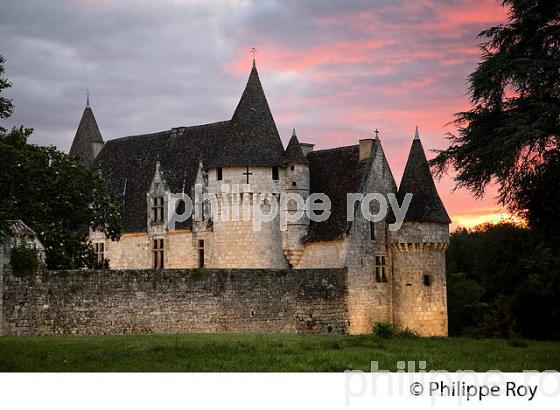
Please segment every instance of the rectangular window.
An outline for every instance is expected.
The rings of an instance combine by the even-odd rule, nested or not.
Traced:
[[[369,224],[370,232],[370,240],[376,240],[376,238],[375,223],[372,221],[371,220]]]
[[[272,179],[276,181],[279,180],[279,168],[277,167],[272,167]]]
[[[164,267],[164,239],[153,239],[153,268],[158,269],[163,269]]]
[[[291,165],[290,168],[291,171],[294,171],[295,167],[294,165]]]
[[[204,252],[204,240],[199,240],[198,243],[198,267],[200,268],[204,268],[204,261],[205,257]]]
[[[375,266],[376,282],[383,283],[388,281],[387,275],[386,272],[386,257],[384,256],[376,256],[375,259]]]
[[[154,199],[153,197],[152,210],[152,218],[153,222],[163,222],[164,218],[164,198],[162,197],[155,197]]]
[[[223,168],[219,167],[216,169],[217,175],[217,179],[218,181],[222,180],[223,176],[222,169]]]
[[[431,286],[431,278],[429,274],[424,274],[423,277],[423,282],[424,286]]]
[[[94,243],[94,249],[97,260],[97,262],[102,263],[104,259],[104,243],[102,242],[96,242],[98,243]]]

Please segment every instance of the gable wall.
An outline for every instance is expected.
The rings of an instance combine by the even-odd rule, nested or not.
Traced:
[[[348,237],[348,251],[346,263],[349,273],[349,309],[351,320],[350,333],[371,333],[373,324],[377,322],[393,322],[392,316],[391,261],[388,245],[387,230],[387,224],[383,221],[375,223],[376,237],[375,241],[370,239],[370,222],[364,218],[359,206],[355,214],[355,218]],[[389,192],[396,193],[396,186],[388,164],[382,150],[374,146],[371,160],[371,167],[366,179],[363,194],[377,192],[386,196]],[[386,273],[388,281],[381,283],[376,282],[375,273],[375,256],[386,256]],[[377,201],[372,201],[370,208],[371,213],[377,213],[379,209]]]

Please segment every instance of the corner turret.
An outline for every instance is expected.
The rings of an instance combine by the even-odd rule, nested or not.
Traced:
[[[391,247],[393,271],[393,323],[398,330],[410,329],[416,331],[425,336],[447,336],[448,330],[446,277],[445,268],[445,254],[449,241],[449,225],[451,221],[437,192],[417,128],[397,196],[401,204],[407,194],[412,194],[412,199],[402,226],[397,232],[391,232]]]

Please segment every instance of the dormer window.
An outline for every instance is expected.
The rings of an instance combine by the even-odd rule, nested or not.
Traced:
[[[216,170],[216,175],[217,175],[216,179],[219,181],[221,181],[223,178],[223,171],[221,167],[218,167]]]
[[[278,181],[279,179],[279,168],[277,167],[272,167],[272,178],[274,181]]]
[[[153,222],[163,222],[164,218],[164,198],[162,197],[156,197],[152,199],[152,217]]]

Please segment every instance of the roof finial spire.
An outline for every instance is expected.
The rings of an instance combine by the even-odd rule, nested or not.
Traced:
[[[414,140],[418,140],[420,139],[419,134],[418,126],[416,126],[415,134],[414,139]]]
[[[374,132],[375,134],[375,139],[378,140],[379,140],[379,130],[376,128]]]
[[[257,51],[255,47],[253,47],[251,48],[251,52],[253,55],[253,68],[257,67],[256,66],[256,55]]]
[[[295,137],[296,135],[296,130],[294,127],[293,130],[292,137]]]
[[[90,105],[90,95],[89,88],[87,88],[86,91],[86,107],[89,107]]]

